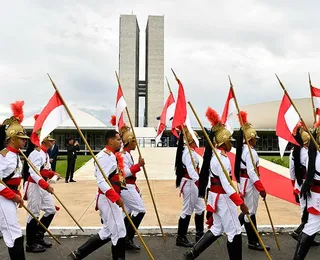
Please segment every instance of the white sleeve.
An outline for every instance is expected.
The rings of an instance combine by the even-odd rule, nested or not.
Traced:
[[[130,161],[129,157],[127,156],[125,155],[127,154],[121,154],[122,158],[123,156],[124,162],[124,171],[126,175],[126,177],[128,177],[132,176],[132,173],[130,169],[131,168]]]
[[[2,181],[5,171],[5,170],[8,166],[8,160],[6,160],[6,158],[4,156],[0,155],[0,178]],[[0,183],[0,191],[2,191],[5,187],[4,185]]]
[[[227,194],[229,196],[230,196],[236,192],[234,188],[232,187],[227,178],[219,162],[216,166],[217,167],[216,171],[218,175],[222,186],[224,190]],[[223,164],[223,162],[225,160],[221,160]],[[221,157],[219,154],[218,157],[219,155],[221,159]],[[225,159],[229,160],[228,158]],[[216,157],[215,160],[217,160]]]
[[[111,188],[109,185],[106,181],[98,166],[96,164],[95,169],[95,174],[97,183],[100,190],[105,194]],[[112,170],[112,166],[113,166],[110,159],[109,160],[108,156],[100,156],[102,157],[98,157],[97,159],[102,169],[106,175],[107,179],[110,174],[111,174]]]
[[[246,165],[247,169],[247,173],[252,182],[254,183],[259,180],[259,178],[255,170],[255,168],[253,164],[252,165],[252,160],[250,154],[250,152],[248,151],[245,158]],[[257,155],[255,150],[251,150],[255,163],[257,162]]]
[[[296,180],[295,174],[294,163],[294,159],[292,154],[292,150],[289,157],[289,165],[290,179],[292,180]]]
[[[190,153],[189,151],[185,154],[183,162],[187,170],[188,174],[190,177],[191,178],[195,181],[197,181],[199,179],[199,175],[194,166],[192,162],[191,155],[190,157]],[[185,149],[187,149],[186,147]]]
[[[42,165],[43,165],[41,157],[39,152],[35,151],[30,154],[28,159],[30,160],[30,161],[35,167],[38,171],[39,172]],[[38,184],[42,177],[39,176],[33,169],[29,164],[29,172],[32,179]]]

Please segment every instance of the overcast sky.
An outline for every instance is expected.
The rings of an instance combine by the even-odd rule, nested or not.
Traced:
[[[320,64],[319,3],[315,1],[248,0],[238,1],[180,1],[164,0],[160,1],[110,0],[58,0],[8,1],[0,0],[0,38],[0,117],[11,115],[9,104],[16,100],[24,100],[26,117],[40,111],[54,92],[46,73],[50,74],[68,103],[73,104],[97,116],[105,123],[109,124],[110,115],[115,112],[115,101],[117,85],[114,73],[118,68],[119,18],[120,14],[136,14],[141,32],[140,67],[144,68],[144,33],[148,15],[165,15],[165,74],[170,81],[175,94],[177,86],[170,71],[172,67],[184,85],[187,99],[191,101],[203,120],[208,104],[221,113],[228,91],[228,76],[230,74],[241,106],[268,101],[281,99],[282,91],[274,75],[277,73],[293,98],[309,97],[307,72],[311,73],[314,85],[320,86]]]

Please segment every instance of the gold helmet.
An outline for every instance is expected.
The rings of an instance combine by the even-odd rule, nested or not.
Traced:
[[[124,146],[128,145],[129,143],[136,142],[135,138],[133,134],[130,130],[130,127],[129,127],[125,125],[123,127],[119,129],[119,135],[121,136],[122,140]]]
[[[220,147],[221,145],[226,144],[227,146],[231,145],[229,141],[235,141],[232,137],[232,136],[231,132],[227,129],[221,120],[220,117],[217,112],[210,107],[209,106],[206,112],[206,116],[210,122],[212,126],[211,132],[212,131],[214,132],[213,143],[216,147]]]
[[[186,127],[188,126],[184,126],[183,128],[185,135],[185,143],[187,140],[188,144],[190,144],[195,141],[192,134],[190,132],[188,128]],[[193,131],[195,137],[199,140],[201,139],[197,133],[196,131]]]
[[[13,112],[13,116],[5,120],[2,124],[4,126],[8,125],[5,132],[6,132],[6,140],[7,140],[14,137],[25,139],[29,139],[25,130],[23,126],[21,126],[21,122],[22,122],[24,117],[23,113],[23,109],[24,101],[15,101],[17,102],[11,104],[11,108]]]
[[[247,121],[247,113],[244,111],[240,111],[240,116],[242,120],[242,125],[241,127],[246,138],[249,141],[254,138],[258,139],[260,137],[257,134],[256,130],[254,129],[252,124]],[[241,120],[240,123],[241,125]]]
[[[299,122],[293,130],[293,135],[296,136],[297,134],[301,134],[300,135],[303,145],[305,145],[309,143],[311,138],[310,137],[309,133],[306,131],[306,127],[301,123],[303,122]]]

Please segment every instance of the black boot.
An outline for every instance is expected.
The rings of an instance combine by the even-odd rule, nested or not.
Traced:
[[[31,220],[26,226],[26,243],[27,241],[26,248],[26,252],[29,252],[38,253],[46,251],[46,248],[41,245],[37,244],[36,241],[37,236],[38,224],[36,220],[35,219],[31,219]]]
[[[88,239],[85,243],[76,250],[71,252],[71,257],[75,260],[79,260],[83,259],[97,249],[106,244],[111,240],[110,238],[103,240],[102,241],[98,233],[92,237]]]
[[[112,250],[112,259],[115,260],[125,260],[125,238],[122,238],[118,239],[116,246],[112,245],[111,252]]]
[[[240,224],[242,227],[245,223],[245,219],[244,221],[245,215],[244,213],[240,213],[238,217]]]
[[[210,230],[206,232],[196,244],[192,247],[190,251],[184,254],[184,259],[187,260],[192,260],[196,258],[206,249],[221,236],[214,236],[212,232]]]
[[[8,248],[9,253],[10,257],[11,260],[23,260],[27,259],[25,257],[23,241],[23,236],[20,237],[14,240],[14,246],[12,248]]]
[[[134,244],[133,240],[135,232],[131,224],[129,223],[128,222],[127,229],[127,235],[125,239],[126,249],[131,250],[140,250],[140,246]],[[142,213],[138,213],[137,216],[131,218],[137,230],[140,225],[145,214],[145,212],[140,212]],[[126,217],[125,219],[127,219]]]
[[[196,233],[196,237],[195,239],[197,243],[202,236],[203,236],[204,232],[204,213],[203,211],[201,215],[199,215],[195,214],[195,223]]]
[[[46,248],[50,248],[52,247],[52,243],[44,239],[44,235],[46,231],[41,225],[38,225],[38,231],[36,237],[37,237],[36,242]],[[50,215],[46,217],[42,217],[41,220],[40,220],[43,225],[48,229],[53,219],[55,214],[50,214]]]
[[[306,234],[302,232],[300,235],[295,254],[293,260],[304,260],[311,246],[312,240],[313,242],[316,235],[316,234],[309,236]]]
[[[176,240],[176,244],[177,246],[186,247],[191,247],[194,245],[188,240],[187,235],[187,233],[191,215],[185,215],[187,216],[183,219],[180,217],[178,225],[178,232]]]
[[[297,242],[298,240],[300,235],[305,225],[305,223],[303,222],[297,227],[299,228],[295,229],[291,235],[291,237],[295,239]]]
[[[264,250],[261,244],[260,246],[259,240],[254,230],[249,222],[245,222],[245,227],[248,239],[248,248],[252,250],[263,251],[265,251]],[[256,218],[255,215],[251,215],[253,216],[250,216],[253,223],[257,230]],[[270,249],[270,247],[265,245],[267,251],[271,250]]]
[[[229,255],[229,259],[232,260],[242,260],[242,238],[241,234],[237,234],[239,235],[234,236],[233,241],[231,244],[228,240],[227,245]]]

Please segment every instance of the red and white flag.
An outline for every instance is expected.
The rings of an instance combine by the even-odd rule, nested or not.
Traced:
[[[179,138],[179,134],[178,134],[177,130],[182,131],[182,130],[181,126],[185,125],[188,129],[197,145],[199,148],[199,141],[197,137],[195,135],[191,126],[191,123],[188,115],[187,104],[186,100],[183,86],[180,80],[178,79],[177,79],[179,87],[178,89],[178,93],[175,110],[172,123],[172,133],[178,138]]]
[[[120,84],[118,87],[116,103],[116,129],[117,131],[123,127],[125,125],[123,115],[124,117],[124,110],[126,109],[127,105],[123,95],[122,88]]]
[[[234,124],[233,126],[234,121],[238,121],[237,120],[233,120],[235,112],[237,111],[235,103],[234,95],[232,90],[231,87],[230,88],[226,102],[224,108],[221,118],[221,120],[225,125],[228,130],[232,133],[234,133],[233,132]]]
[[[159,124],[157,129],[156,144],[159,142],[163,132],[164,131],[166,126],[169,124],[170,120],[174,115],[175,107],[176,104],[175,103],[174,97],[172,93],[173,92],[170,92],[161,114]]]
[[[56,91],[47,104],[36,119],[32,133],[30,137],[31,141],[37,146],[40,146],[44,138],[60,125],[66,120],[70,118],[60,97]],[[38,131],[40,131],[40,135],[37,134]]]
[[[290,142],[294,144],[299,145],[296,141],[293,135],[293,131],[298,123],[299,123],[300,119],[298,114],[291,103],[289,98],[285,93],[281,102],[278,114],[276,129],[276,135],[278,136],[280,153],[281,157],[283,157],[288,142]]]
[[[320,89],[317,88],[311,85],[311,92],[315,108],[316,108],[316,113],[318,116],[319,118],[320,114]]]

